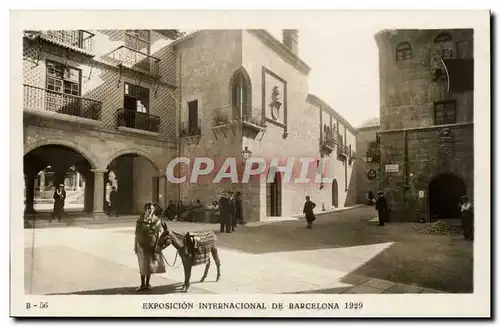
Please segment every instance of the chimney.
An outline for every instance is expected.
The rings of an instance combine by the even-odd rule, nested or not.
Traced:
[[[293,53],[297,56],[298,56],[298,30],[294,29],[287,29],[283,30],[283,44]]]

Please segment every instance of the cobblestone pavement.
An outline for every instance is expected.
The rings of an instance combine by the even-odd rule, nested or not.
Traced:
[[[406,293],[430,293],[468,291],[469,286],[467,267],[459,266],[468,264],[467,260],[454,260],[459,255],[472,257],[471,244],[456,238],[420,235],[413,224],[389,224],[385,227],[379,227],[369,221],[374,215],[373,208],[363,207],[319,216],[312,230],[305,229],[305,221],[298,219],[248,224],[229,234],[218,234],[218,243],[222,266],[222,279],[215,283],[216,268],[212,265],[206,282],[199,283],[204,267],[193,267],[191,293]],[[134,294],[139,280],[137,260],[133,252],[134,224],[128,221],[114,223],[34,229],[25,229],[25,292],[39,294]],[[159,294],[178,292],[184,279],[180,259],[174,264],[175,250],[171,246],[163,252],[172,268],[168,268],[167,273],[152,276],[153,290],[148,292]],[[179,232],[210,230],[218,231],[218,225],[193,223],[169,222],[169,228]],[[417,241],[425,248],[432,246],[441,251],[433,257],[418,251],[404,253],[405,249],[414,248]],[[438,281],[446,278],[463,283],[457,288],[451,289]],[[448,264],[453,269],[461,269],[453,275],[446,276],[441,264]],[[447,258],[446,246],[456,250]],[[438,278],[433,277],[430,271],[438,271]],[[393,253],[402,244],[409,244]],[[434,278],[438,287],[432,288]],[[429,267],[425,267],[425,259]]]

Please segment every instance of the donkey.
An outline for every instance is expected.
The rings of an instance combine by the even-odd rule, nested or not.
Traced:
[[[204,282],[207,276],[211,264],[210,255],[211,254],[215,262],[217,269],[217,274],[216,281],[219,281],[221,276],[220,265],[220,260],[216,244],[217,238],[213,231],[201,232],[194,233],[190,232],[183,234],[168,230],[166,223],[163,223],[164,232],[161,243],[165,243],[161,246],[164,250],[167,246],[171,245],[177,250],[183,264],[185,281],[183,287],[183,292],[187,292],[190,286],[190,283],[192,267],[205,264],[205,270],[200,282]]]

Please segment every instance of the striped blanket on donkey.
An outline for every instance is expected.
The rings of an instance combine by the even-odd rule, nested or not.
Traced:
[[[217,238],[214,232],[210,231],[204,232],[189,232],[184,235],[174,232],[178,238],[183,240],[184,246],[189,259],[192,266],[195,266],[209,263],[210,261],[211,250],[216,244]]]

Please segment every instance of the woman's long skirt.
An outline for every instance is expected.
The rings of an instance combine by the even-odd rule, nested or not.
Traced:
[[[164,258],[159,252],[155,257],[151,254],[141,248],[139,244],[137,244],[137,254],[140,273],[142,275],[161,274],[166,272],[166,267],[165,263]]]

